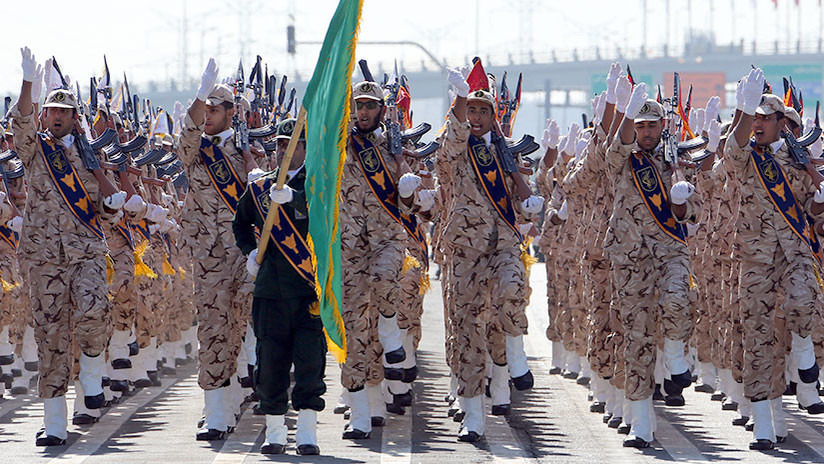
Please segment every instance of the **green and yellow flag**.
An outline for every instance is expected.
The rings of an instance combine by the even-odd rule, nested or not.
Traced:
[[[309,236],[308,243],[312,252],[316,275],[320,312],[327,338],[328,347],[339,363],[346,360],[346,339],[344,325],[341,315],[342,290],[341,281],[341,248],[339,224],[339,197],[348,136],[347,130],[350,116],[351,78],[353,71],[357,38],[362,9],[362,0],[340,0],[327,32],[314,72],[303,99],[303,107],[306,112],[306,190],[309,215]]]

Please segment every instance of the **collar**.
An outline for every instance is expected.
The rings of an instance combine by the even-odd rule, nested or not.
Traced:
[[[488,146],[491,142],[491,134],[490,132],[486,132],[482,137],[482,138]]]
[[[304,165],[302,165],[296,169],[288,171],[287,174],[287,181],[289,181],[295,177],[304,167]]]
[[[770,146],[772,150],[772,153],[777,153],[783,145],[784,144],[784,140],[783,138],[779,138],[776,142],[771,143]]]
[[[217,134],[211,135],[207,135],[208,139],[214,141],[214,137],[220,137],[219,142],[215,144],[222,148],[226,145],[227,141],[231,139],[234,133],[233,127],[231,127]]]
[[[60,139],[61,143],[63,144],[66,149],[70,148],[74,142],[74,136],[70,133]]]

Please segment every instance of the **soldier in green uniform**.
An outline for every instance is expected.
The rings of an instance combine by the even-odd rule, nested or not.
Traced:
[[[256,339],[257,365],[253,375],[255,387],[260,399],[260,409],[266,416],[266,441],[260,451],[265,454],[281,454],[285,452],[287,433],[284,417],[288,408],[288,389],[290,385],[290,368],[294,364],[296,381],[292,394],[292,407],[299,411],[296,435],[297,453],[303,455],[319,454],[316,435],[317,412],[323,410],[325,403],[322,397],[326,390],[324,381],[326,344],[321,320],[318,313],[313,271],[305,242],[308,228],[307,207],[304,186],[305,132],[302,132],[290,164],[287,183],[280,189],[276,189],[277,168],[251,183],[240,198],[232,229],[238,246],[248,258],[247,268],[252,275],[256,275],[252,312],[253,327]],[[272,230],[272,238],[261,264],[257,264],[257,244],[253,226],[262,229],[270,205],[280,208]],[[278,127],[278,165],[280,165],[295,125],[295,119],[286,119]]]

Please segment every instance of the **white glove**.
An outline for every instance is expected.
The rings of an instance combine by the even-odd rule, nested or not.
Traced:
[[[804,123],[803,128],[806,129],[812,127],[814,124],[814,118],[810,117],[806,117],[804,120]]]
[[[705,110],[705,114],[704,125],[701,132],[709,130],[710,123],[712,120],[716,120],[720,110],[721,105],[721,101],[718,96],[714,96],[709,99]]]
[[[743,104],[742,111],[749,115],[754,115],[757,108],[760,104],[764,87],[765,78],[760,68],[756,68],[751,70],[747,77],[742,90],[744,99]]]
[[[820,137],[810,145],[809,148],[810,155],[812,158],[819,159],[822,157],[822,151],[824,151],[824,144],[821,137]]]
[[[166,217],[167,210],[157,205],[149,203],[146,218],[151,222],[156,224],[162,222]]]
[[[196,96],[197,99],[205,102],[214,87],[218,73],[218,68],[214,58],[210,58],[206,68],[203,73],[201,79],[201,83]]]
[[[616,84],[620,76],[621,72],[621,68],[619,62],[615,62],[610,65],[610,68],[606,78],[606,84],[605,103],[615,104],[617,101]]]
[[[33,82],[36,76],[37,70],[37,64],[35,56],[31,52],[29,48],[26,46],[21,49],[22,61],[21,65],[23,73],[23,80],[29,82]]]
[[[39,105],[41,94],[42,96],[43,82],[44,70],[41,65],[37,64],[36,70],[34,79],[32,83],[31,96],[32,102]]]
[[[575,159],[577,160],[581,159],[582,155],[584,152],[589,142],[585,139],[581,138],[576,142],[575,149]]]
[[[183,208],[185,203],[183,202],[185,201],[178,201],[178,207],[182,209]]]
[[[606,102],[606,92],[603,92],[595,98],[598,98],[597,104],[594,108],[593,115],[593,126],[597,126],[602,122],[605,110]]]
[[[51,75],[53,66],[52,65],[52,59],[48,58],[45,62],[44,67],[44,82],[46,86],[46,94],[50,93],[53,89],[51,86]]]
[[[460,72],[464,79],[467,79],[469,75],[470,75],[473,68],[473,67],[469,65],[465,65],[461,67]]]
[[[154,234],[158,232],[159,228],[159,225],[157,224],[149,224],[149,232],[150,234]]]
[[[397,187],[398,193],[401,198],[408,198],[413,195],[415,191],[421,184],[421,178],[413,173],[406,173],[399,179]]]
[[[824,181],[822,181],[819,185],[818,189],[814,195],[814,201],[819,204],[824,203]]]
[[[175,204],[175,202],[174,197],[163,192],[161,192],[161,199],[164,205],[168,208],[172,208]]]
[[[697,136],[701,135],[701,130],[702,132],[704,126],[705,110],[700,108],[695,108],[690,111],[689,123],[690,127],[695,135]]]
[[[124,205],[124,209],[128,212],[135,213],[141,210],[145,205],[145,203],[140,195],[135,194],[127,200]]]
[[[557,150],[562,153],[564,152],[567,146],[567,141],[568,143],[569,137],[566,135],[562,136],[561,135],[557,148]]]
[[[633,90],[632,84],[629,81],[628,77],[624,76],[621,76],[616,83],[616,90],[615,90],[617,98],[616,106],[616,110],[622,114],[626,114],[626,110]]]
[[[541,210],[544,202],[544,198],[540,196],[532,195],[528,198],[522,202],[522,209],[525,213],[530,214],[538,214]]]
[[[648,98],[648,95],[645,82],[636,85],[632,92],[628,105],[627,105],[625,114],[628,119],[633,119],[638,116],[639,112],[646,102]]]
[[[542,143],[544,151],[551,149],[557,149],[559,141],[560,135],[560,128],[556,121],[550,118],[546,122],[546,127],[543,134]]]
[[[431,189],[423,189],[418,192],[418,198],[416,203],[421,211],[423,212],[431,210],[435,203],[435,199],[436,191]]]
[[[569,215],[567,203],[567,200],[564,200],[561,206],[556,213],[557,217],[562,220],[565,221],[568,219]]]
[[[247,183],[250,184],[254,182],[265,174],[265,173],[262,169],[258,168],[253,168],[247,175]]]
[[[563,152],[567,153],[569,156],[573,156],[575,153],[575,145],[578,139],[580,131],[580,127],[578,123],[572,123],[568,134],[566,146],[564,147]]]
[[[185,109],[180,101],[175,101],[175,103],[173,113],[173,117],[174,121],[178,121],[182,119],[185,114]]]
[[[270,187],[269,196],[270,200],[275,203],[280,204],[285,204],[291,202],[294,196],[294,190],[287,185],[283,185],[283,188],[279,189],[276,189],[276,184],[274,184]]]
[[[167,233],[173,229],[176,223],[172,220],[166,219],[159,225],[161,234],[162,233]]]
[[[256,258],[259,250],[255,249],[250,252],[247,258],[246,268],[248,273],[253,277],[256,277],[258,273],[260,268],[260,264],[258,264]]]
[[[23,216],[14,216],[11,220],[7,221],[6,226],[13,231],[19,233],[21,232],[23,223]]]
[[[717,150],[720,142],[721,128],[720,123],[715,119],[710,121],[707,131],[708,137],[708,143],[706,149],[711,152],[715,153]]]
[[[679,181],[672,185],[670,192],[670,197],[672,204],[677,205],[682,205],[693,195],[695,188],[692,184],[686,181]]]
[[[469,85],[460,70],[456,68],[448,68],[448,81],[452,86],[455,90],[457,96],[465,98],[467,97],[470,89]]]
[[[736,89],[736,109],[743,112],[744,98],[743,90],[744,86],[744,82],[746,81],[746,75],[738,81]]]
[[[119,191],[107,197],[105,197],[103,202],[105,207],[112,210],[117,210],[122,209],[125,203],[127,194],[123,191]]]

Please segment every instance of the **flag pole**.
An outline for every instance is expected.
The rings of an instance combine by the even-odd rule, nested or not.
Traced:
[[[286,153],[279,169],[276,185],[277,190],[281,189],[285,183],[290,164],[299,138],[305,124],[306,116],[306,112],[305,107],[301,106],[298,117],[289,142]],[[270,206],[266,216],[258,247],[258,253],[256,259],[258,265],[262,263],[268,244],[275,217],[276,208]]]

